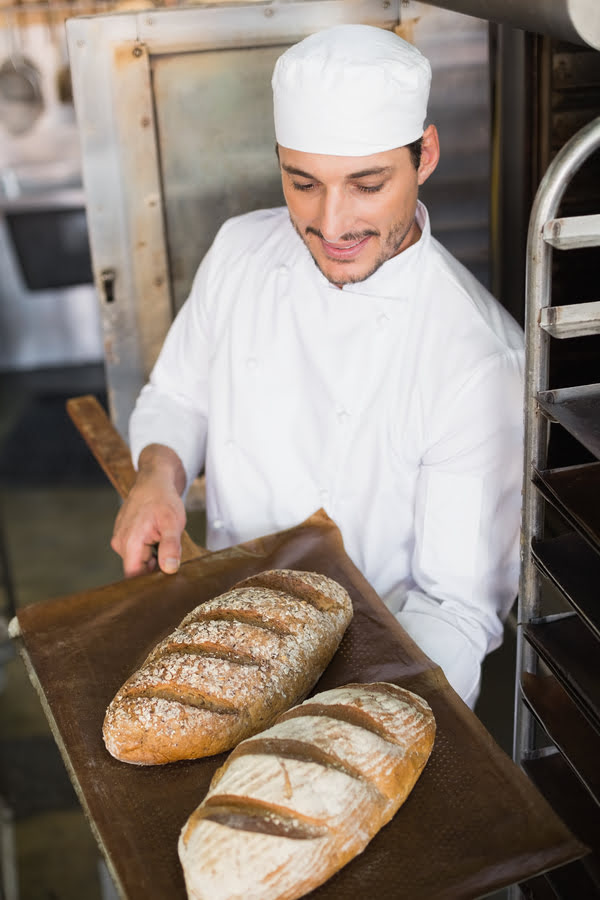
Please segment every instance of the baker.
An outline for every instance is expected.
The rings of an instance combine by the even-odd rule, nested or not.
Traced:
[[[472,706],[478,696],[481,660],[502,641],[503,623],[517,592],[521,474],[523,341],[521,329],[484,287],[434,239],[418,190],[435,170],[440,153],[436,127],[425,124],[431,72],[427,58],[393,33],[371,26],[343,25],[316,33],[287,50],[277,61],[272,78],[277,152],[286,207],[255,211],[226,221],[199,267],[188,299],[171,327],[159,357],[130,419],[130,443],[138,478],[116,520],[112,546],[122,557],[127,576],[153,567],[152,546],[158,543],[158,563],[165,572],[177,571],[185,519],[184,496],[192,480],[205,468],[207,489],[207,546],[214,550],[293,526],[322,506],[340,528],[348,554],[415,642],[440,666],[458,693]]]

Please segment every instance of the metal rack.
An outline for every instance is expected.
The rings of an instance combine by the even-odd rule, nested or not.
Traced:
[[[600,334],[600,300],[552,307],[552,252],[600,246],[600,215],[555,218],[567,186],[585,162],[600,146],[600,116],[581,129],[568,141],[549,166],[537,192],[530,219],[527,256],[526,316],[525,472],[521,548],[521,578],[519,595],[514,757],[573,832],[591,848],[586,858],[519,887],[525,897],[591,898],[600,896],[600,659],[600,454],[600,383],[549,390],[550,357],[554,340]],[[548,447],[551,427],[561,426],[587,450],[594,461],[548,469]],[[549,517],[554,517],[554,535],[546,534]]]

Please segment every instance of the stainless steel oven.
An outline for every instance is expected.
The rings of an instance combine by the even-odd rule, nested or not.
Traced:
[[[0,201],[0,370],[29,369],[45,366],[66,365],[100,361],[103,355],[101,333],[90,260],[85,206],[81,187],[56,188],[54,184],[51,189],[21,194],[13,199],[3,196]]]

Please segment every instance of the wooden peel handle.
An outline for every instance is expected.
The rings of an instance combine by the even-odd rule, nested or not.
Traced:
[[[123,500],[128,494],[135,480],[136,476],[128,446],[116,429],[98,400],[92,395],[70,398],[66,404],[67,412],[87,444],[95,458]]]
[[[79,431],[97,461],[123,500],[128,494],[136,478],[136,472],[132,463],[129,448],[94,395],[86,395],[68,399],[66,405],[68,414]],[[196,544],[184,530],[181,541],[183,562],[207,554],[206,549]]]

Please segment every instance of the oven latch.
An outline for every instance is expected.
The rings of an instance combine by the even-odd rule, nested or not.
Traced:
[[[106,303],[111,303],[115,300],[114,288],[116,273],[114,269],[110,268],[100,271],[100,283],[102,292]]]

